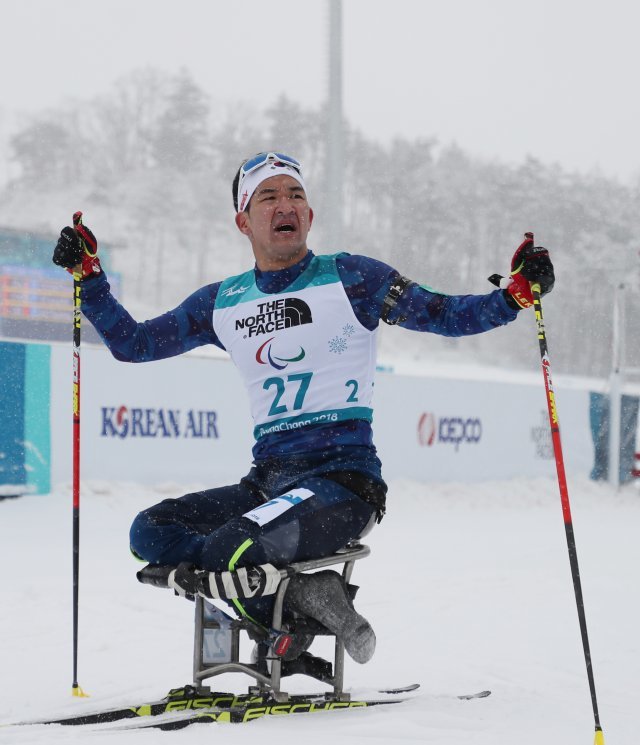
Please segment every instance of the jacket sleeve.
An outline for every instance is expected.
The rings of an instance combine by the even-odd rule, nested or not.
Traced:
[[[219,283],[205,286],[187,298],[174,309],[153,319],[138,323],[111,293],[107,277],[104,273],[82,282],[82,312],[95,328],[115,358],[121,361],[142,362],[164,359],[181,354],[202,345],[213,344],[224,349],[212,327],[212,314]]]
[[[389,321],[411,330],[432,332],[443,336],[456,337],[477,334],[505,325],[515,319],[519,313],[507,305],[503,291],[496,290],[484,295],[444,295],[412,282],[398,300],[397,304],[389,314]]]
[[[477,334],[508,323],[515,319],[519,313],[507,304],[502,289],[482,295],[446,295],[410,280],[388,315],[387,322],[408,329],[453,337]],[[400,276],[398,271],[384,263],[368,257],[343,254],[337,258],[337,265],[347,293],[357,318],[366,328],[374,329],[380,321],[385,298],[391,286]]]

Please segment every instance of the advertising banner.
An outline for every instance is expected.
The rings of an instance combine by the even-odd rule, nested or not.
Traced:
[[[88,346],[81,351],[81,459],[83,479],[127,481],[156,484],[168,481],[189,484],[217,485],[222,481],[236,481],[250,469],[252,424],[245,394],[236,372],[227,360],[204,357],[183,356],[161,361],[141,364],[129,364],[116,361],[105,349]],[[71,477],[71,355],[68,348],[55,346],[52,358],[52,422],[54,433],[54,481],[68,481]]]
[[[422,377],[380,372],[376,379],[374,407],[374,436],[387,478],[405,477],[425,481],[466,481],[555,475],[555,463],[551,441],[543,380],[537,385]],[[587,475],[593,463],[593,447],[589,427],[589,391],[566,389],[557,386],[556,395],[562,431],[563,446],[567,470]]]

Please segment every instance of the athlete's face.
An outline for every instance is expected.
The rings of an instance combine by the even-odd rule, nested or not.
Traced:
[[[313,220],[313,212],[308,203],[304,189],[295,179],[288,175],[278,175],[267,179],[261,183],[251,197],[249,209],[236,215],[236,223],[241,232],[250,239],[258,268],[264,271],[273,271],[291,266],[301,260],[307,252],[306,240]]]

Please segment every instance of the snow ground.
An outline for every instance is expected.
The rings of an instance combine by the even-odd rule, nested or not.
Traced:
[[[586,745],[593,741],[593,720],[556,481],[552,479],[521,482],[422,484],[396,481],[391,484],[388,515],[367,539],[373,555],[358,564],[352,581],[361,584],[357,607],[372,621],[378,637],[378,651],[366,667],[347,661],[346,682],[353,690],[421,681],[422,695],[402,705],[378,709],[259,720],[245,725],[207,725],[176,732],[98,733],[60,727],[7,728],[9,722],[152,700],[191,680],[192,605],[170,593],[139,585],[134,578],[138,566],[127,551],[128,526],[136,512],[154,501],[190,490],[168,485],[153,490],[123,483],[84,484],[82,500],[79,681],[91,698],[72,699],[71,588],[71,500],[68,486],[48,495],[0,501],[0,555],[4,576],[0,622],[0,744],[22,745],[63,742],[132,743],[163,742],[200,743],[299,742],[304,738],[305,745],[420,742],[442,745],[534,745]],[[640,604],[640,542],[637,537],[640,514],[640,494],[631,486],[616,494],[607,486],[575,478],[569,485],[602,725],[607,745],[637,743]],[[218,679],[215,688],[244,692],[249,680],[237,674]],[[471,692],[485,688],[494,691],[490,699],[462,702],[439,694]],[[313,683],[294,677],[288,688],[293,691],[319,690]]]

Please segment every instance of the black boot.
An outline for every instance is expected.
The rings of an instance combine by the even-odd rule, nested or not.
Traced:
[[[285,597],[285,602],[291,610],[301,613],[318,621],[342,641],[348,654],[357,662],[363,664],[369,661],[374,654],[376,641],[375,634],[367,620],[356,612],[345,587],[343,579],[336,571],[324,570],[313,574],[296,574],[290,580]]]

